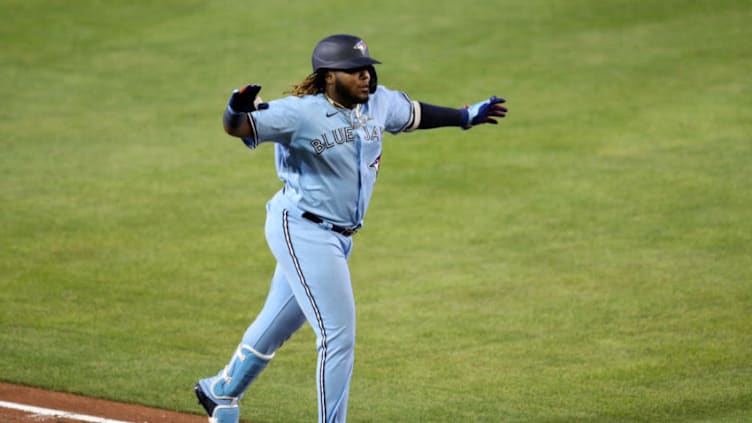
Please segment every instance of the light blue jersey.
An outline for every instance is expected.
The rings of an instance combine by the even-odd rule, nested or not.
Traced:
[[[269,102],[269,109],[251,112],[253,137],[244,139],[248,147],[255,148],[260,142],[275,141],[276,168],[279,178],[284,182],[283,197],[299,210],[312,213],[333,224],[345,227],[353,227],[362,224],[374,187],[381,159],[383,135],[385,131],[394,134],[415,129],[419,120],[416,114],[420,109],[417,103],[410,100],[404,93],[379,86],[375,93],[369,96],[369,101],[352,110],[336,107],[322,94],[299,97],[291,96]]]
[[[342,423],[346,421],[348,396],[354,361],[355,321],[355,305],[347,262],[353,245],[352,233],[346,234],[333,227],[352,229],[361,225],[371,197],[380,166],[383,132],[395,134],[416,129],[420,121],[420,103],[411,101],[405,94],[379,86],[367,102],[350,109],[338,107],[323,94],[287,97],[269,102],[269,108],[250,112],[251,137],[242,139],[251,149],[266,141],[275,142],[276,169],[285,186],[267,203],[266,238],[277,263],[269,294],[264,306],[246,331],[228,365],[215,376],[200,380],[195,389],[200,400],[207,397],[216,407],[206,409],[217,423],[237,423],[239,419],[238,401],[256,377],[262,372],[281,345],[307,321],[317,336],[317,356],[318,419],[319,423]],[[320,222],[313,221],[305,212],[315,214]]]

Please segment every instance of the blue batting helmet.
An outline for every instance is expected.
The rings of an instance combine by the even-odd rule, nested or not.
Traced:
[[[363,39],[352,35],[340,34],[336,34],[325,38],[319,42],[313,50],[312,59],[313,72],[317,72],[324,69],[339,70],[353,69],[363,67],[367,67],[371,75],[370,86],[371,93],[375,92],[377,85],[377,77],[374,65],[382,63],[370,57],[367,45]]]

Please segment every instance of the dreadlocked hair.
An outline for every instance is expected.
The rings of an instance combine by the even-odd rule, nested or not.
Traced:
[[[293,86],[289,94],[300,97],[307,95],[312,95],[324,92],[325,90],[325,81],[326,71],[320,70],[309,75],[299,83]]]

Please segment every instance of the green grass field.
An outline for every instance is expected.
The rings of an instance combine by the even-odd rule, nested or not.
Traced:
[[[274,263],[263,238],[264,203],[279,188],[270,144],[252,153],[221,130],[221,114],[231,90],[247,82],[262,83],[264,99],[277,98],[310,72],[310,49],[324,36],[345,31],[363,36],[380,64],[379,81],[428,103],[459,106],[495,94],[507,97],[511,115],[498,127],[484,126],[466,132],[451,128],[387,137],[379,181],[364,230],[358,235],[351,263],[358,315],[356,366],[350,397],[349,422],[752,422],[752,32],[752,0],[606,0],[305,2],[103,1],[1,0],[0,41],[0,380],[199,414],[191,389],[196,380],[221,368],[264,300]],[[258,423],[315,421],[315,338],[307,326],[286,344],[242,401],[242,418]]]

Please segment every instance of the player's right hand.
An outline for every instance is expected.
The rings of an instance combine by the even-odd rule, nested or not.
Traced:
[[[263,110],[269,107],[268,103],[263,103],[261,99],[258,95],[262,87],[260,85],[250,84],[251,85],[246,85],[242,88],[233,91],[228,102],[228,105],[231,110],[236,113],[242,113],[251,112],[257,110]]]

